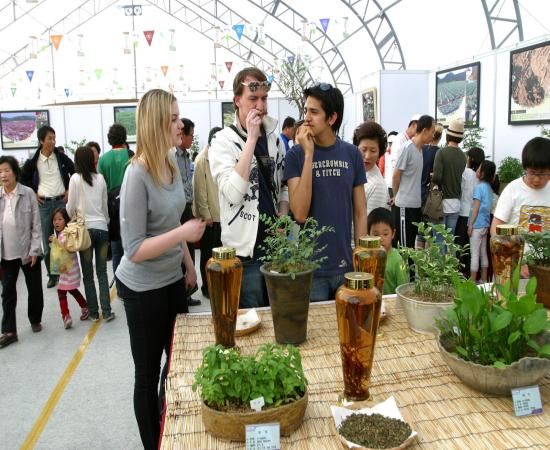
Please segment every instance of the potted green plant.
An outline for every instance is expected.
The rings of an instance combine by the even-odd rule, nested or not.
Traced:
[[[454,296],[454,284],[456,280],[462,279],[460,258],[464,252],[464,248],[455,242],[454,235],[442,224],[435,224],[420,222],[418,226],[418,233],[423,236],[426,243],[425,248],[409,248],[401,247],[399,251],[405,260],[410,259],[412,263],[412,268],[415,273],[415,281],[397,287],[396,292],[402,306],[410,328],[421,333],[435,333],[435,319],[441,316],[445,310],[451,308]],[[436,234],[443,239],[439,246],[436,242]],[[440,245],[445,246],[447,251],[442,252]]]
[[[525,240],[529,245],[525,260],[529,268],[530,275],[534,276],[537,281],[537,289],[536,293],[538,301],[542,303],[546,308],[550,308],[550,232],[537,232],[525,234]]]
[[[506,286],[496,286],[502,298],[497,298],[494,291],[485,291],[470,281],[465,281],[457,285],[453,308],[447,311],[446,317],[439,322],[439,333],[438,344],[442,357],[456,375],[466,384],[476,390],[492,395],[509,395],[512,388],[536,384],[550,369],[550,322],[547,317],[548,312],[536,299],[536,279],[532,278],[527,282],[525,295],[517,296],[511,286],[519,286],[519,267]]]
[[[498,170],[499,181],[500,183],[500,192],[502,192],[508,183],[522,176],[524,172],[523,168],[519,159],[512,157],[505,157],[500,163]]]
[[[307,389],[307,380],[304,374],[299,350],[293,346],[281,346],[274,344],[263,344],[253,356],[243,355],[235,348],[227,349],[220,345],[212,345],[204,349],[202,363],[195,373],[195,380],[192,388],[194,392],[200,386],[202,403],[202,418],[206,430],[221,439],[245,441],[247,424],[279,422],[282,435],[289,435],[301,425],[308,402]],[[250,401],[262,398],[264,405],[259,412],[251,408]]]
[[[285,215],[273,218],[262,215],[261,219],[266,225],[266,236],[262,248],[266,255],[260,258],[264,263],[260,269],[266,280],[267,291],[272,314],[276,341],[281,344],[298,344],[306,340],[307,332],[307,321],[313,272],[325,258],[319,256],[325,247],[318,248],[318,239],[323,233],[334,230],[330,227],[319,227],[317,220],[310,216],[300,228],[290,217]]]

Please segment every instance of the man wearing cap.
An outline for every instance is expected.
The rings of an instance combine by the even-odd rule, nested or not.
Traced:
[[[262,71],[254,67],[248,67],[238,72],[233,81],[234,104],[236,112],[233,124],[217,132],[212,140],[209,155],[211,173],[218,186],[220,207],[221,239],[224,246],[235,248],[244,268],[240,296],[240,307],[245,308],[268,305],[267,293],[263,276],[260,271],[262,250],[259,246],[263,243],[266,236],[266,226],[260,219],[261,213],[271,217],[288,213],[288,190],[282,183],[284,166],[285,148],[276,131],[277,121],[267,115],[267,98],[271,85]]]
[[[450,123],[446,133],[446,141],[447,145],[438,151],[435,158],[432,181],[440,187],[443,195],[443,202],[444,224],[454,234],[460,210],[461,188],[461,184],[462,174],[466,166],[466,157],[459,145],[463,138],[464,134],[464,123],[463,119],[454,119]],[[438,237],[438,242],[442,239]]]
[[[390,198],[395,195],[392,191],[393,175],[394,169],[401,153],[405,147],[409,145],[412,139],[416,134],[416,130],[418,119],[420,118],[420,114],[414,114],[412,117],[406,130],[396,136],[392,143],[391,150],[387,155],[385,159],[385,165],[384,176],[389,190]]]

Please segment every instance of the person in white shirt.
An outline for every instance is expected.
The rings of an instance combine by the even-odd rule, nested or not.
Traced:
[[[400,155],[404,148],[409,145],[412,139],[416,134],[417,123],[420,116],[420,114],[416,114],[411,117],[407,129],[397,135],[393,141],[391,148],[391,152],[385,157],[385,168],[384,175],[388,189],[392,189],[393,172]],[[395,193],[390,192],[390,196],[394,197]]]
[[[89,317],[96,323],[99,319],[99,310],[93,274],[93,257],[95,252],[96,270],[99,288],[99,297],[104,321],[110,321],[115,318],[115,314],[111,311],[106,263],[109,239],[108,228],[109,219],[107,205],[107,189],[104,177],[96,173],[93,151],[89,146],[78,147],[75,153],[75,165],[76,173],[70,178],[68,200],[66,210],[71,218],[78,212],[84,216],[87,229],[91,239],[91,247],[85,250],[80,251],[80,258],[86,298],[89,310]]]
[[[367,216],[372,210],[380,207],[390,209],[388,201],[389,201],[388,189],[379,169],[377,163],[380,158],[385,152],[387,141],[386,133],[382,127],[377,123],[373,121],[367,121],[356,128],[353,137],[353,144],[357,146],[361,152],[365,168],[367,181],[364,186],[366,199]]]

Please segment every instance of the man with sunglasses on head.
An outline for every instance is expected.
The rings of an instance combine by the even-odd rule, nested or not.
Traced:
[[[351,241],[352,222],[356,241],[367,233],[366,201],[364,187],[366,179],[362,156],[356,146],[340,140],[337,134],[343,119],[344,100],[341,91],[327,83],[322,83],[304,90],[306,99],[304,124],[297,130],[295,140],[297,144],[287,153],[285,161],[285,179],[289,188],[290,207],[297,221],[303,223],[309,217],[315,217],[321,226],[332,226],[335,230],[320,236],[319,247],[325,247],[321,255],[326,257],[319,269],[315,272],[310,296],[312,301],[317,301],[334,299],[337,288],[343,283],[345,272],[353,271]]]
[[[233,84],[233,102],[236,110],[233,124],[217,132],[211,143],[209,154],[211,173],[218,186],[220,206],[221,239],[224,246],[235,248],[244,267],[240,298],[240,308],[247,308],[268,305],[265,282],[259,269],[262,263],[259,259],[263,254],[259,247],[266,237],[265,225],[260,219],[261,213],[270,216],[288,213],[288,192],[282,181],[285,149],[277,132],[277,121],[267,115],[267,98],[271,85],[262,71],[254,67],[242,69],[235,77]]]

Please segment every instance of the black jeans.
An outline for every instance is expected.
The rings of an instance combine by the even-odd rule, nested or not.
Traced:
[[[2,304],[3,308],[2,329],[2,333],[17,333],[16,322],[17,291],[16,286],[20,267],[22,268],[25,278],[28,294],[28,317],[31,324],[40,324],[41,322],[44,303],[43,296],[40,260],[38,259],[32,268],[30,263],[23,265],[21,259],[9,260],[1,259],[1,266],[4,272],[2,280]]]
[[[222,246],[221,239],[221,227],[219,222],[213,222],[212,227],[206,226],[204,233],[200,241],[200,271],[203,285],[202,288],[203,293],[208,293],[208,287],[206,273],[206,265],[208,261],[212,256],[212,249],[218,247]]]
[[[183,308],[185,292],[185,284],[183,279],[162,288],[143,292],[136,292],[130,289],[117,279],[117,289],[119,297],[123,299],[129,329],[131,349],[135,366],[134,409],[143,446],[147,450],[157,450],[160,433],[159,395],[157,390],[159,382],[160,367],[163,351],[169,353],[173,327],[176,315]]]

